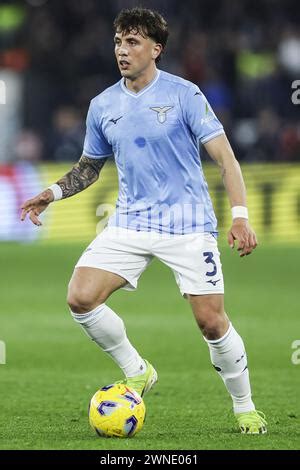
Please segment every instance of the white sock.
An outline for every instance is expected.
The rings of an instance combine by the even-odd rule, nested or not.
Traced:
[[[146,370],[146,364],[132,345],[127,338],[124,324],[121,318],[111,309],[106,304],[102,304],[86,314],[71,313],[75,321],[81,325],[89,337],[98,344],[103,351],[110,355],[123,371],[126,377],[132,377],[143,374]]]
[[[251,398],[251,390],[249,378],[249,373],[247,365],[247,358],[244,344],[242,339],[230,323],[229,328],[223,337],[216,340],[209,340],[205,339],[209,346],[211,360],[213,365],[223,380],[225,385],[233,400],[233,407],[234,413],[239,413],[251,411],[255,409],[254,403]]]

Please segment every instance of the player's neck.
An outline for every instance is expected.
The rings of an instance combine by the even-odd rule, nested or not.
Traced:
[[[142,89],[148,86],[155,78],[158,72],[157,68],[154,65],[154,67],[137,77],[132,79],[128,78],[126,78],[124,82],[127,89],[135,93],[139,93]]]

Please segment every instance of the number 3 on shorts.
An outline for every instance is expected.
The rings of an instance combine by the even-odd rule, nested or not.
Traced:
[[[217,271],[217,266],[213,258],[214,254],[213,252],[203,252],[203,256],[205,257],[205,263],[214,265],[213,266],[213,269],[210,273],[209,271],[207,272],[206,273],[207,276],[212,276],[216,275]]]

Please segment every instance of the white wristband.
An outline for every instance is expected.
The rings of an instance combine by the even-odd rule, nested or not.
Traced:
[[[248,219],[248,211],[247,207],[243,206],[235,206],[231,208],[232,215],[232,219],[241,218]]]
[[[54,201],[62,199],[63,194],[62,191],[61,187],[57,184],[54,184],[50,186],[46,189],[50,189],[53,193],[54,197]]]

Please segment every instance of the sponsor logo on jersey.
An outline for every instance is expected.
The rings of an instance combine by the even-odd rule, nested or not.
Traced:
[[[124,116],[121,116],[115,119],[113,119],[113,118],[109,120],[109,122],[113,122],[114,124],[118,124],[116,123]]]

